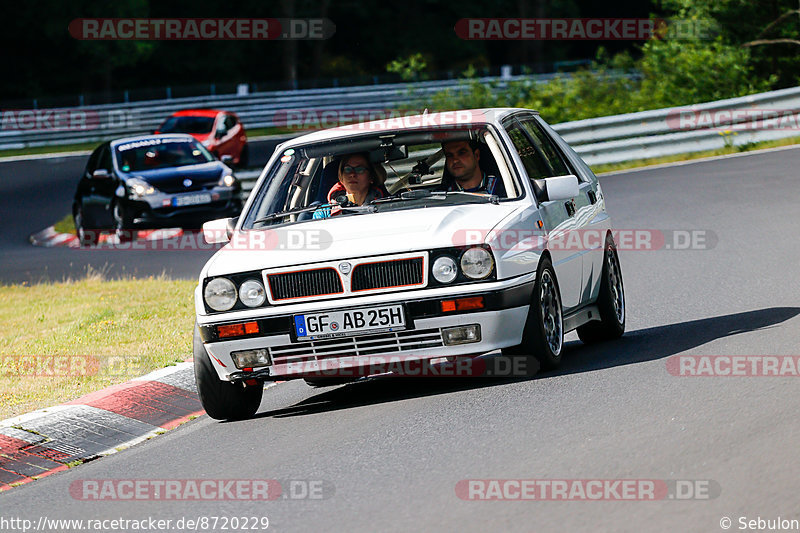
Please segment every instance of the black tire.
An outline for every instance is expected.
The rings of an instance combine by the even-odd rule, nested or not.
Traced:
[[[246,143],[241,152],[239,157],[239,161],[237,166],[240,168],[247,168],[249,165],[249,147]]]
[[[212,364],[199,335],[199,329],[195,325],[193,341],[193,351],[195,378],[199,397],[204,409],[210,417],[219,420],[240,420],[252,417],[257,411],[260,405],[263,393],[263,382],[255,386],[246,386],[220,380],[218,375]]]
[[[518,346],[503,349],[503,355],[524,356],[537,360],[542,369],[554,369],[560,365],[563,348],[564,327],[563,322],[563,311],[560,298],[560,292],[556,276],[551,261],[547,256],[540,260],[530,306],[521,342]]]
[[[100,231],[85,228],[85,224],[83,218],[82,209],[80,206],[76,206],[73,213],[73,217],[76,233],[81,246],[95,246],[99,243]]]
[[[624,333],[626,316],[624,289],[618,255],[613,239],[609,234],[606,240],[602,276],[597,304],[599,310],[600,320],[587,323],[577,329],[578,335],[582,342],[588,344],[620,338]]]
[[[137,231],[129,228],[132,224],[132,220],[127,214],[124,208],[118,203],[114,203],[113,210],[113,216],[115,225],[114,230],[115,234],[120,242],[130,242],[136,239]]]

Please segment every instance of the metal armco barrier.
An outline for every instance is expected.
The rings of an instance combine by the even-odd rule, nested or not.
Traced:
[[[337,112],[399,108],[419,105],[435,93],[443,90],[466,91],[467,85],[457,80],[439,81],[256,93],[244,96],[223,95],[51,110],[3,110],[0,132],[0,149],[7,149],[92,142],[150,132],[175,110],[190,108],[219,108],[236,112],[248,129],[285,125],[287,110],[329,110]],[[662,109],[562,123],[553,126],[590,165],[610,163],[721,148],[726,145],[739,145],[800,135],[800,86],[737,98],[683,107]],[[480,83],[530,79],[541,83],[557,75],[547,75],[479,78]],[[29,129],[14,129],[15,119]],[[769,121],[771,111],[780,118]],[[285,124],[276,122],[282,116]]]
[[[581,156],[590,165],[612,163],[723,148],[726,144],[737,146],[758,142],[800,136],[800,87],[780,90],[689,106],[662,109],[562,123],[552,126]],[[771,111],[779,117],[773,121]],[[754,118],[761,117],[760,122],[753,122]]]

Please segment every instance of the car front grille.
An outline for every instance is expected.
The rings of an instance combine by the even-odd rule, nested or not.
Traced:
[[[343,289],[339,275],[332,267],[294,272],[268,274],[267,278],[273,300],[280,300],[342,293]]]
[[[438,329],[410,330],[353,337],[345,337],[312,341],[269,347],[270,354],[275,365],[347,356],[379,355],[406,352],[444,346],[441,331]]]
[[[393,260],[359,264],[354,268],[351,279],[351,288],[352,292],[374,289],[406,286],[421,285],[423,281],[423,257],[416,257],[407,259]]]

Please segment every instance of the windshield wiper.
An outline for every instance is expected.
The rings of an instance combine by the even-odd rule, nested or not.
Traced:
[[[319,209],[321,205],[317,201],[316,205],[311,205],[307,207],[291,209],[291,210],[275,213],[266,216],[256,220],[253,223],[254,225],[285,217],[290,216],[295,214],[299,214],[312,211]]]
[[[318,203],[316,205],[312,205],[307,207],[294,209],[269,215],[268,215],[253,222],[253,225],[270,221],[275,219],[317,210],[324,206]],[[354,206],[338,206],[342,211],[346,211],[352,213],[356,213],[375,212],[376,207],[372,205]],[[330,208],[332,206],[326,206]]]

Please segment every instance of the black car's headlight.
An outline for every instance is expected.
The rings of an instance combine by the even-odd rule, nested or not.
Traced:
[[[222,176],[218,182],[218,186],[223,187],[233,187],[237,180],[237,179],[230,170],[224,171]]]
[[[126,183],[132,197],[139,198],[157,193],[155,187],[146,181],[138,178],[127,178]]]

